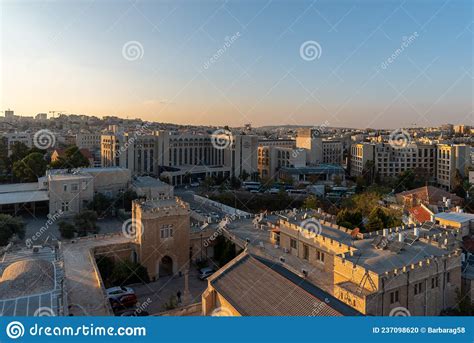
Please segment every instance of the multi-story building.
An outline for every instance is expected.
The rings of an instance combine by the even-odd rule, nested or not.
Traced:
[[[440,186],[448,190],[452,188],[455,175],[457,171],[464,177],[467,169],[471,164],[470,147],[465,145],[455,144],[456,145],[444,144],[438,144],[436,152],[436,171],[437,181]]]
[[[167,177],[173,185],[177,185],[189,182],[192,180],[203,179],[209,176],[240,176],[244,171],[251,175],[258,173],[257,156],[258,137],[251,135],[232,135],[228,143],[222,141],[223,145],[216,144],[213,135],[205,133],[183,133],[164,131],[142,133],[138,132],[109,135],[101,135],[101,157],[103,166],[120,166],[131,170],[134,175],[151,175]]]
[[[137,200],[133,201],[132,210],[132,220],[136,227],[135,241],[138,248],[138,261],[147,269],[149,277],[153,280],[163,276],[175,275],[180,271],[184,272],[187,266],[189,259],[190,235],[190,212],[189,205],[177,198],[167,198],[169,199]]]
[[[295,148],[296,146],[296,141],[293,139],[260,139],[259,142],[259,146],[267,146],[271,147],[272,146],[278,147]]]
[[[374,161],[374,157],[375,145],[368,143],[358,143],[351,146],[351,152],[350,159],[351,157],[350,166],[350,172],[351,176],[362,175],[364,169],[368,161]]]
[[[260,178],[274,178],[278,176],[278,171],[283,167],[298,168],[306,166],[306,149],[297,149],[285,147],[273,146],[258,146],[258,170]]]
[[[99,150],[100,152],[101,144],[101,134],[95,133],[80,133],[76,135],[76,141],[75,143],[77,147],[92,150],[90,151]]]
[[[317,165],[322,163],[329,164],[341,164],[343,161],[343,145],[341,141],[337,140],[325,139],[323,138],[319,129],[306,128],[298,130],[296,141],[296,147],[307,151],[307,164],[312,165]]]
[[[28,148],[32,148],[33,143],[31,134],[26,132],[20,133],[22,132],[17,132],[19,133],[10,133],[6,134],[8,150],[8,155],[11,155],[12,151],[12,148],[15,143],[22,143],[28,147]]]
[[[47,113],[38,113],[37,115],[36,113],[35,120],[47,120]]]
[[[455,144],[426,144],[417,142],[408,144],[404,149],[396,148],[387,143],[366,143],[353,144],[351,147],[351,176],[361,175],[364,167],[368,161],[372,161],[376,172],[383,178],[394,177],[407,170],[423,170],[431,179],[436,181],[443,188],[450,190],[452,186],[454,172],[458,169],[462,176],[464,176],[466,167],[470,166],[470,151],[468,146]]]
[[[331,289],[334,296],[363,314],[374,315],[389,315],[402,307],[412,315],[440,315],[440,311],[457,306],[456,293],[461,284],[461,255],[456,245],[456,230],[448,232],[440,228],[433,228],[428,231],[421,228],[405,227],[394,228],[365,234],[355,233],[348,229],[339,226],[330,221],[319,220],[319,230],[308,231],[308,225],[296,218],[279,219],[276,229],[280,246],[289,254],[296,256],[319,270],[318,278],[327,289]]]

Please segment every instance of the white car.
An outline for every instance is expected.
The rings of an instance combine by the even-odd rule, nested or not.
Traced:
[[[106,292],[109,299],[118,299],[126,295],[135,295],[135,293],[133,289],[129,287],[121,286],[116,286],[118,287],[113,287],[106,289]]]

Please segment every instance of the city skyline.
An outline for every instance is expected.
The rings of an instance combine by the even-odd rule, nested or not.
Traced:
[[[448,122],[469,124],[473,122],[472,101],[472,74],[471,5],[468,1],[450,2],[413,3],[395,2],[375,5],[371,3],[258,2],[254,3],[214,2],[199,5],[191,2],[159,3],[122,1],[113,5],[103,2],[45,3],[30,2],[28,7],[10,2],[2,2],[2,110],[12,107],[19,116],[58,110],[66,113],[102,116],[112,115],[153,121],[196,125],[241,126],[248,121],[256,127],[270,125],[318,125],[324,122],[333,127],[388,128],[441,125]]]

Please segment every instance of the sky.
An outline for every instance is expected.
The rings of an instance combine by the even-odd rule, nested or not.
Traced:
[[[0,58],[1,70],[0,109],[12,108],[16,114],[28,116],[50,111],[101,116],[108,115],[182,124],[239,126],[250,122],[253,126],[274,125],[319,125],[366,128],[389,128],[438,125],[449,122],[474,125],[473,101],[473,5],[471,1],[422,0],[396,1],[373,0],[291,1],[256,0],[224,1],[120,1],[105,0],[85,1],[44,1],[0,0]]]

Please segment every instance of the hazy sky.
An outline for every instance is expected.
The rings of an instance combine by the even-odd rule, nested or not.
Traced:
[[[17,114],[28,115],[55,110],[78,114],[109,115],[166,122],[239,126],[249,122],[253,125],[293,124],[365,127],[396,127],[437,125],[445,122],[473,124],[473,10],[471,1],[385,1],[381,0],[359,1],[210,1],[1,1],[1,109],[13,108]],[[307,54],[301,45],[314,40],[317,56]]]

